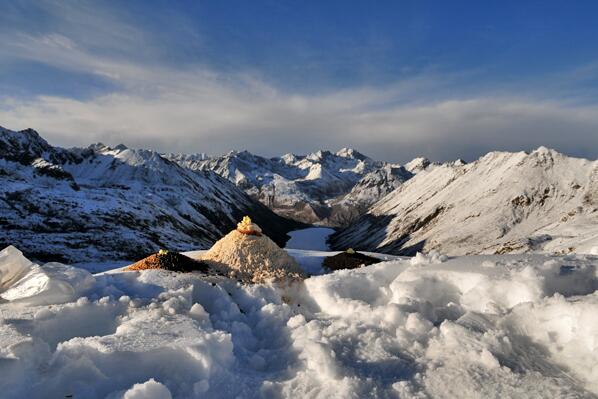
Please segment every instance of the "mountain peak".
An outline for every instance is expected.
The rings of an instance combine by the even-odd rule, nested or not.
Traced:
[[[332,155],[332,153],[328,150],[318,150],[318,151],[311,153],[306,156],[307,159],[314,161],[318,161],[328,157]]]
[[[39,133],[35,130],[31,128],[28,128],[21,130],[17,133],[20,133],[28,135],[35,137],[40,137]]]
[[[543,146],[539,146],[539,147],[531,152],[530,155],[542,156],[543,157],[549,156],[554,158],[556,156],[563,156],[563,154],[558,151],[554,149]]]
[[[227,158],[251,159],[257,157],[259,156],[257,156],[247,150],[230,150],[222,157]]]
[[[292,153],[288,153],[283,155],[279,158],[286,164],[291,164],[295,162],[296,162],[298,157],[294,154]]]
[[[41,158],[46,153],[52,152],[53,148],[33,129],[25,129],[17,132],[4,128],[0,128],[0,157],[21,163],[26,164],[37,158]]]
[[[1,129],[0,134],[0,159],[3,163],[0,177],[0,212],[3,224],[12,228],[0,228],[0,242],[20,242],[25,251],[40,257],[78,262],[90,259],[133,259],[162,247],[179,251],[211,246],[215,240],[235,227],[239,215],[250,215],[264,229],[264,233],[281,245],[286,241],[286,233],[299,224],[281,218],[228,181],[212,173],[195,173],[161,157],[159,153],[151,150],[131,149],[121,146],[111,148],[98,144],[85,148],[61,149],[47,144],[33,129],[18,132]],[[68,241],[64,239],[64,233],[68,234]],[[93,234],[89,234],[89,228],[93,228]]]
[[[540,146],[532,152],[537,153],[543,153],[556,152],[556,151],[547,147],[543,146]]]
[[[363,160],[367,159],[368,157],[359,152],[352,148],[345,147],[336,152],[337,156],[345,158],[349,158]]]
[[[410,172],[415,173],[425,169],[426,168],[431,164],[430,160],[424,157],[417,157],[412,160],[404,165],[404,168]]]
[[[388,195],[370,209],[368,214],[355,224],[333,236],[331,241],[336,248],[358,247],[371,251],[382,250],[397,254],[407,254],[435,249],[450,255],[469,253],[496,253],[542,251],[571,251],[578,244],[572,231],[582,231],[594,241],[598,235],[598,229],[584,230],[589,223],[596,223],[594,192],[596,162],[566,156],[544,146],[530,153],[491,152],[461,169],[456,162],[445,163],[446,167],[427,168],[425,173],[415,175],[404,188]],[[424,165],[420,158],[405,166]]]

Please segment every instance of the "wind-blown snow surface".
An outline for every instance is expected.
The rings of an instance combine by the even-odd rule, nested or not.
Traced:
[[[178,274],[164,271],[114,272],[95,275],[57,265],[34,266],[12,247],[0,253],[0,296],[9,301],[0,305],[0,390],[3,398],[61,398],[71,394],[75,398],[133,398],[153,396],[166,398],[297,397],[331,398],[510,397],[553,397],[586,398],[598,395],[598,333],[597,256],[550,257],[541,255],[483,256],[451,258],[434,254],[390,261],[351,271],[342,271],[310,278],[298,286],[284,289],[269,285],[242,286],[225,278],[209,282],[195,274]],[[43,284],[30,285],[36,275]]]

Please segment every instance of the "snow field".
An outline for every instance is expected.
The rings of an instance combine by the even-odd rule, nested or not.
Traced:
[[[293,231],[289,233],[290,237],[286,244],[286,248],[305,250],[310,250],[325,251],[329,250],[328,246],[326,242],[327,237],[335,232],[335,229],[321,227],[323,228],[309,228]]]
[[[139,272],[115,272],[92,275],[83,270],[32,265],[14,249],[0,251],[0,295],[5,301],[0,307],[0,390],[6,398],[78,397],[93,398],[228,398],[279,397],[344,398],[545,397],[586,398],[598,395],[598,321],[597,273],[598,257],[586,255],[559,257],[536,255],[449,257],[433,254],[393,260],[355,270],[346,270],[309,278],[304,283],[288,287],[265,285],[242,285],[226,279],[202,279],[199,275],[150,270]],[[8,278],[16,270],[25,277],[40,268],[51,282],[38,289],[20,289],[8,299],[3,295],[32,280]],[[310,263],[322,253],[304,251],[299,264]]]

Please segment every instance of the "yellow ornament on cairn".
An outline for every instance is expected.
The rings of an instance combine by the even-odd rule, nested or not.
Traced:
[[[250,235],[260,236],[262,235],[262,231],[260,227],[256,224],[252,222],[251,218],[248,216],[244,216],[241,222],[237,224],[237,231],[243,234]]]

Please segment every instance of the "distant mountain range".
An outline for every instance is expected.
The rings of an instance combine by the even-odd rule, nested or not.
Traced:
[[[156,152],[95,144],[85,148],[64,149],[51,146],[32,129],[16,132],[0,127],[0,247],[15,244],[30,257],[42,260],[54,259],[72,262],[115,259],[135,259],[161,248],[180,250],[206,248],[230,230],[243,215],[248,214],[281,246],[287,240],[287,232],[312,223],[336,227],[338,231],[330,238],[331,247],[341,250],[348,248],[411,255],[418,251],[436,250],[451,255],[488,253],[549,252],[598,252],[598,162],[570,157],[542,147],[530,153],[492,152],[469,164],[460,160],[441,164],[420,157],[403,165],[376,161],[352,149],[343,149],[337,152],[319,151],[306,155],[287,154],[280,157],[266,158],[242,151],[211,158],[203,154],[160,154]]]
[[[73,262],[115,259],[135,259],[161,248],[180,250],[206,248],[233,228],[243,215],[250,214],[269,236],[282,245],[286,240],[288,231],[298,228],[300,224],[283,218],[273,213],[265,206],[251,198],[233,184],[210,171],[192,170],[184,168],[152,151],[130,149],[122,145],[113,148],[99,144],[79,149],[64,149],[51,146],[32,129],[16,132],[0,127],[0,247],[15,245],[30,257],[42,260],[59,260]]]
[[[404,166],[374,160],[352,149],[345,148],[335,153],[328,151],[319,151],[306,155],[286,154],[280,157],[267,158],[252,154],[246,151],[239,152],[233,151],[223,156],[208,158],[203,154],[186,155],[182,154],[167,154],[166,157],[184,167],[194,170],[211,170],[234,183],[252,197],[261,202],[280,215],[303,222],[339,227],[346,227],[368,210],[370,206],[430,164],[428,160],[421,158],[415,160]]]

